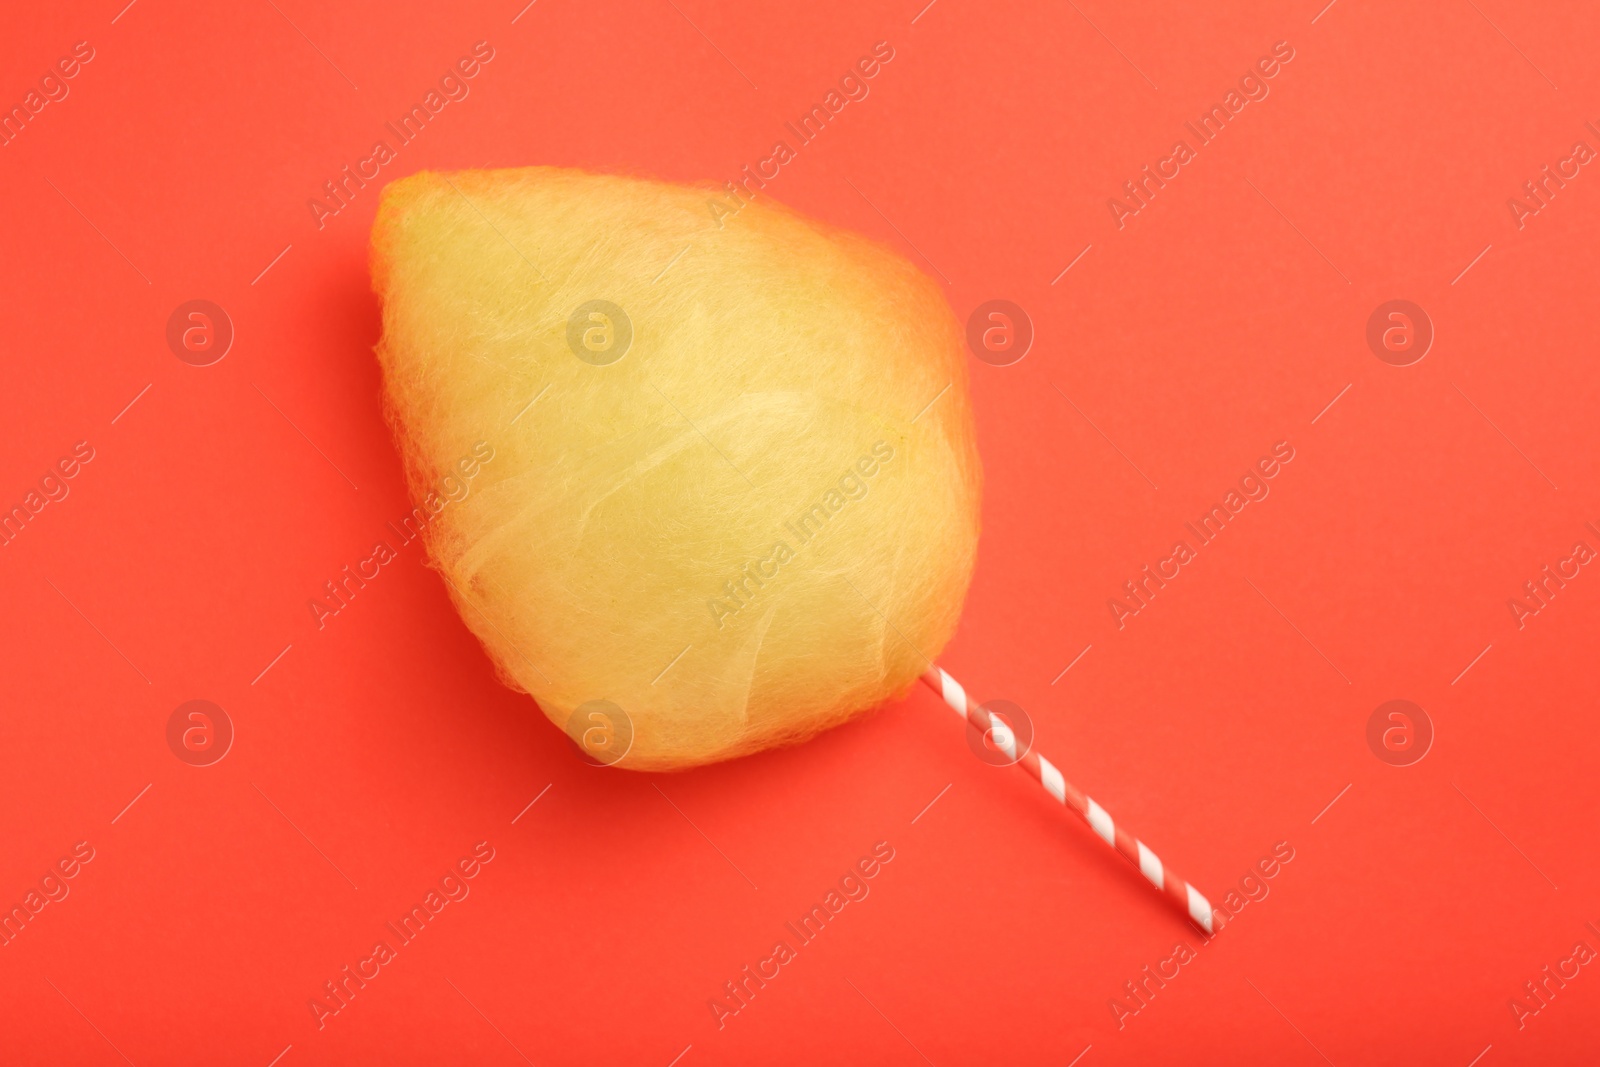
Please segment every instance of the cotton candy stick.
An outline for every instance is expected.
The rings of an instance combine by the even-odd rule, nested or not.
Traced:
[[[1017,758],[1015,735],[1006,723],[968,697],[963,687],[943,669],[932,666],[920,679],[939,695],[949,707],[979,731],[991,737],[998,748],[1035,778],[1053,798],[1085,820],[1094,832],[1136,867],[1155,889],[1209,936],[1221,930],[1227,918],[1226,911],[1215,911],[1205,896],[1169,868],[1143,843],[1114,822],[1104,808],[1067,782],[1059,769],[1032,749]]]

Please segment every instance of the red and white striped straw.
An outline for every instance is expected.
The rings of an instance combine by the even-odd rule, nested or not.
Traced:
[[[1140,870],[1144,877],[1208,936],[1222,930],[1228,913],[1214,910],[1205,896],[1165,865],[1145,844],[1116,824],[1104,808],[1066,781],[1060,770],[1032,749],[1018,758],[1014,733],[1001,719],[972,700],[958,682],[942,669],[934,666],[921,676],[922,681],[941,696],[947,705],[979,731],[991,737],[998,748],[1035,778],[1051,796],[1084,819],[1097,835]]]

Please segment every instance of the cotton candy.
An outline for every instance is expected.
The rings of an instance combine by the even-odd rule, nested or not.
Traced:
[[[606,707],[627,741],[616,765],[639,770],[679,769],[803,740],[903,693],[952,637],[974,565],[981,480],[960,331],[937,285],[895,253],[865,238],[809,220],[763,196],[730,215],[723,190],[546,168],[414,174],[385,188],[372,233],[372,281],[383,308],[378,350],[387,412],[424,525],[428,558],[507,685],[531,695],[548,718],[583,743],[587,708]],[[442,480],[453,477],[465,495],[440,495]]]

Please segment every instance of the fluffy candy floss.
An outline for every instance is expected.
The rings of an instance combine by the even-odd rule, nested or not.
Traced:
[[[701,764],[805,739],[905,691],[952,636],[969,581],[977,542],[980,479],[960,331],[937,286],[894,252],[762,200],[715,224],[706,188],[548,168],[416,174],[386,187],[372,234],[372,277],[383,306],[382,367],[387,409],[419,503],[482,441],[494,450],[465,498],[440,509],[427,528],[427,548],[461,615],[510,685],[532,695],[549,719],[579,738],[582,706],[604,700],[625,711],[633,735],[619,766],[652,771]]]

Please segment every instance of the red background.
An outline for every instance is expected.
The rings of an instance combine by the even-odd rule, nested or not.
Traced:
[[[7,1063],[671,1063],[1201,1063],[1579,1063],[1600,1037],[1600,973],[1587,966],[1520,1029],[1507,1002],[1600,922],[1595,709],[1600,580],[1587,568],[1520,630],[1506,601],[1600,522],[1593,322],[1600,181],[1588,166],[1520,230],[1505,203],[1600,119],[1596,12],[1584,5],[1271,0],[1202,13],[1108,4],[602,2],[315,3],[105,2],[11,8],[0,44],[0,98],[9,106],[80,39],[96,56],[1,155],[0,502],[11,507],[80,439],[96,456],[0,555],[5,701],[0,726],[0,899],[17,902],[80,840],[96,856],[0,955],[0,1057]],[[381,417],[366,252],[375,185],[318,230],[306,202],[480,39],[496,57],[385,172],[550,163],[720,183],[755,162],[880,39],[896,57],[767,190],[775,199],[886,241],[942,279],[957,317],[996,297],[1024,306],[1038,338],[1015,366],[970,365],[987,480],[981,558],[960,631],[941,661],[976,694],[1029,709],[1043,753],[1215,900],[1283,840],[1296,856],[1209,946],[1122,862],[1018,772],[975,760],[953,716],[925,691],[799,748],[669,777],[590,769],[526,699],[502,688],[414,545],[319,633],[305,603],[406,510],[400,468]],[[1280,439],[1297,450],[1272,487],[1120,631],[1105,603]],[[470,890],[320,1030],[307,1002],[480,840],[497,850]],[[1106,202],[1281,39],[1296,55],[1215,142],[1120,230]],[[897,855],[826,931],[720,1030],[707,1004],[879,840]],[[1404,369],[1378,361],[1364,342],[1368,315],[1394,297],[1423,306],[1438,335],[1425,359]],[[225,360],[198,369],[167,349],[167,316],[192,297],[225,307],[238,334]],[[238,733],[221,763],[190,767],[167,748],[167,717],[190,698],[219,703]],[[1391,698],[1419,703],[1437,734],[1422,762],[1394,768],[1368,750],[1367,717]],[[1108,1001],[1182,940],[1199,955],[1120,1028]]]

